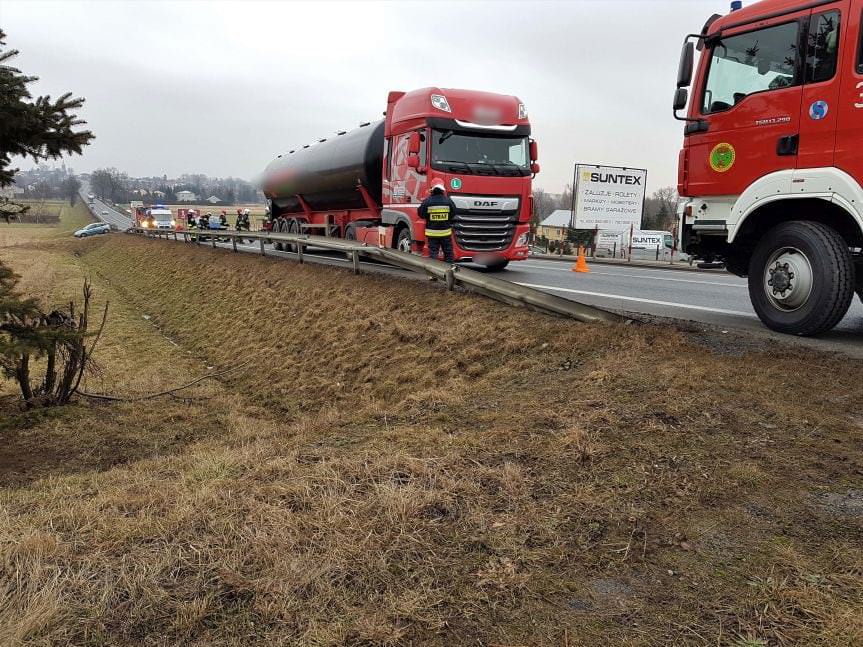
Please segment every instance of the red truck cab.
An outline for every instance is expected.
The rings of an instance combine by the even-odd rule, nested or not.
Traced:
[[[270,211],[268,227],[271,231],[294,233],[309,232],[383,244],[408,252],[427,253],[424,221],[416,214],[432,183],[441,180],[456,207],[453,217],[453,248],[456,261],[475,261],[494,271],[505,267],[509,261],[526,259],[532,207],[531,179],[539,170],[536,144],[532,139],[525,105],[516,97],[469,90],[426,88],[409,92],[389,92],[384,121],[361,124],[359,128],[300,147],[279,156],[265,169],[263,185]]]
[[[473,91],[433,88],[427,88],[407,93],[393,92],[389,93],[385,127],[386,151],[384,157],[382,222],[397,227],[396,246],[405,251],[422,248],[425,242],[424,223],[417,215],[417,209],[434,181],[442,181],[455,205],[453,245],[456,260],[473,260],[490,267],[501,268],[509,261],[527,259],[530,214],[532,209],[531,178],[538,170],[536,144],[530,138],[530,126],[525,106],[516,97]]]
[[[700,258],[724,261],[731,272],[749,278],[749,292],[755,311],[769,328],[793,334],[815,335],[834,327],[849,308],[855,289],[863,295],[863,95],[863,0],[767,0],[744,7],[733,1],[730,14],[710,17],[700,33],[687,36],[682,53],[674,102],[675,116],[686,122],[679,162],[678,191],[690,199],[680,223],[683,250]],[[695,44],[702,54],[694,67]],[[677,115],[689,103],[685,117]]]

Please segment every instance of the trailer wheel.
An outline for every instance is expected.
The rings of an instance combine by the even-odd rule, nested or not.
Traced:
[[[278,218],[275,222],[274,230],[278,233],[283,233],[284,229],[284,218]],[[273,244],[275,250],[280,251],[284,251],[284,246],[282,242],[278,241],[274,241]]]
[[[847,312],[854,294],[855,279],[852,258],[846,242],[835,230],[823,224],[809,221],[793,221],[779,225],[767,232],[756,248],[750,261],[748,282],[750,298],[756,313],[765,325],[779,332],[806,336],[820,334],[833,328]]]
[[[410,229],[406,227],[402,227],[399,231],[396,243],[396,250],[411,253],[412,251],[412,238]]]
[[[292,234],[300,234],[300,227],[299,222],[295,219],[291,219],[287,224],[286,228],[286,232]],[[293,243],[285,243],[285,251],[297,253],[298,251],[298,246]]]

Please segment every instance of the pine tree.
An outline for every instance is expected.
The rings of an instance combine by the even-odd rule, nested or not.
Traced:
[[[0,28],[0,188],[12,184],[16,169],[11,167],[11,159],[15,156],[29,157],[36,161],[59,158],[65,154],[80,154],[83,147],[90,143],[94,136],[90,131],[78,129],[86,123],[72,112],[83,106],[84,98],[72,98],[72,93],[66,93],[54,101],[48,96],[41,96],[34,99],[27,86],[39,78],[26,75],[8,64],[19,52],[13,49],[4,50],[6,34]]]
[[[88,331],[92,289],[90,283],[85,281],[83,306],[79,309],[72,302],[65,309],[44,313],[34,299],[26,297],[17,290],[18,278],[11,269],[0,263],[0,375],[14,379],[19,384],[26,407],[66,404],[77,389],[86,369],[92,365],[91,355],[98,336],[88,346],[87,339],[94,336]],[[29,157],[36,161],[58,158],[67,153],[78,153],[94,138],[91,132],[77,128],[85,123],[70,112],[81,107],[83,100],[66,93],[54,102],[47,95],[34,99],[26,87],[38,77],[27,76],[6,64],[19,53],[15,50],[2,51],[6,34],[0,29],[0,188],[12,184],[16,169],[10,168],[12,156]],[[21,206],[4,199],[0,203],[0,216],[21,212]],[[34,362],[39,362],[40,377],[33,377]]]

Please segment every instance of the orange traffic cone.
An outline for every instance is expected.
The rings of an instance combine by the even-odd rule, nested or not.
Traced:
[[[581,273],[586,273],[591,272],[587,264],[585,255],[583,247],[579,246],[578,251],[577,261],[570,271]]]

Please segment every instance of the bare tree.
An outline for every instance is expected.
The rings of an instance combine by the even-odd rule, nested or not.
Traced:
[[[79,310],[73,301],[66,308],[43,313],[34,299],[22,296],[15,288],[18,278],[10,269],[0,264],[0,368],[5,376],[14,379],[19,385],[24,405],[28,408],[66,404],[77,390],[86,371],[95,369],[92,357],[104,327],[107,315],[107,303],[96,333],[91,332],[90,315],[93,291],[90,281],[85,281],[83,289],[83,305]],[[44,369],[40,377],[34,377],[33,373],[37,366]]]

